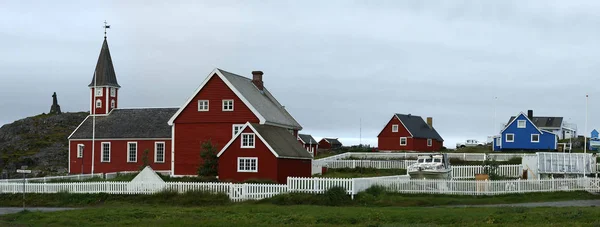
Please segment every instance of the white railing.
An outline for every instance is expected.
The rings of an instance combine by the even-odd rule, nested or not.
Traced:
[[[573,191],[579,191],[600,192],[600,178],[592,178],[553,179],[541,180],[513,180],[491,181],[456,180],[412,180],[405,176],[390,176],[386,177],[360,178],[299,178],[289,177],[287,185],[273,184],[235,184],[231,183],[199,182],[136,183],[130,182],[82,182],[60,183],[25,183],[25,193],[97,193],[120,194],[151,194],[167,190],[181,193],[191,191],[204,191],[227,194],[232,201],[254,200],[268,198],[278,194],[290,192],[322,193],[335,186],[344,188],[348,195],[355,195],[375,185],[383,186],[391,192],[404,193],[443,194],[478,195],[491,195],[515,193]],[[0,193],[23,193],[23,183],[0,183]]]
[[[325,163],[336,160],[340,160],[349,158],[366,159],[415,159],[421,155],[435,154],[433,153],[411,152],[394,153],[376,152],[347,152],[341,154],[314,160],[316,162],[325,162]],[[531,153],[491,153],[487,154],[483,153],[455,153],[447,152],[449,158],[458,158],[465,161],[484,161],[488,156],[492,159],[499,161],[507,161],[513,158],[518,157],[522,157],[525,155],[531,155]]]
[[[333,169],[340,168],[366,168],[387,169],[406,169],[410,165],[417,162],[415,160],[333,160],[327,162],[326,166]]]
[[[452,179],[474,179],[476,174],[480,174],[484,173],[484,168],[481,166],[452,166]],[[496,171],[497,176],[517,178],[522,175],[522,165],[517,164],[515,165],[499,165]]]
[[[26,183],[27,182],[44,182],[44,183],[55,180],[84,180],[96,177],[100,178],[104,177],[102,173],[99,173],[95,174],[82,174],[78,175],[56,176],[43,177],[31,178],[25,178]],[[0,183],[22,182],[24,182],[22,178],[18,178],[14,179],[0,179]]]

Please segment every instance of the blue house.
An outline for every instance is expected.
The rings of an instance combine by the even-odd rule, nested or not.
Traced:
[[[494,151],[519,150],[556,150],[557,148],[558,136],[548,131],[539,129],[530,119],[530,118],[522,112],[508,123],[504,129],[500,133],[500,135],[495,136],[493,142],[493,147]]]
[[[598,151],[600,146],[600,142],[599,133],[595,128],[591,133],[590,139],[589,139],[587,143],[588,146],[588,150],[593,151]]]

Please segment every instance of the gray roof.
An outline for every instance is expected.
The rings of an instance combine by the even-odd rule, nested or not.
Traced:
[[[563,117],[538,117],[534,116],[533,119],[530,119],[534,124],[536,127],[541,128],[561,128],[562,126]],[[515,118],[515,116],[511,116],[511,117],[508,122],[508,123],[512,122]],[[526,114],[523,115],[527,116]]]
[[[325,140],[329,143],[333,145],[342,145],[342,143],[336,138],[323,138],[323,140]]]
[[[404,125],[411,134],[416,138],[420,138],[435,139],[439,141],[443,141],[442,137],[439,134],[434,127],[429,127],[422,117],[414,115],[408,114],[409,115],[401,114],[396,114],[396,115]]]
[[[121,87],[118,83],[112,61],[109,49],[106,38],[105,38],[103,43],[92,80],[89,87],[93,87],[95,78],[93,78],[97,76],[96,82],[96,86],[106,86]]]
[[[295,136],[290,133],[287,129],[275,126],[263,125],[252,123],[252,125],[257,132],[274,150],[278,154],[280,158],[293,158],[312,159],[312,156],[298,142]]]
[[[319,143],[310,135],[306,134],[298,134],[298,138],[299,136],[301,140],[304,141],[305,144],[315,144]]]
[[[253,84],[251,79],[238,75],[219,69],[218,69],[226,78],[241,94],[265,119],[266,123],[291,127],[296,129],[300,129],[302,128],[298,122],[293,118],[265,87],[262,92]]]
[[[176,108],[149,108],[147,109],[114,109],[109,115],[103,116],[96,116],[96,126],[95,139],[101,139],[124,138],[171,138],[171,128],[168,124],[169,120],[178,109]],[[71,135],[70,139],[92,139],[92,118],[90,115]]]

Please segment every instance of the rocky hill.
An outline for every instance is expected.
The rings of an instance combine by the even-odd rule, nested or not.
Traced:
[[[68,142],[67,138],[70,134],[85,118],[89,114],[86,112],[78,112],[76,113],[48,114],[43,114],[19,120],[5,125],[0,128],[0,178],[13,177],[18,177],[15,171],[23,165],[27,165],[29,169],[33,170],[31,177],[36,176],[54,175],[67,173],[68,161]]]

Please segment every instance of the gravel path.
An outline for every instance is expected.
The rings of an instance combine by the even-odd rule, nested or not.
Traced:
[[[44,207],[32,207],[30,208],[25,208],[30,211],[50,212],[68,210],[72,210],[77,208],[64,208]],[[19,207],[0,207],[0,215],[15,213],[17,213],[23,210],[23,208]]]
[[[572,200],[570,201],[547,202],[522,203],[510,204],[501,204],[479,205],[465,205],[449,206],[452,207],[592,207],[596,206],[600,207],[600,200]]]

